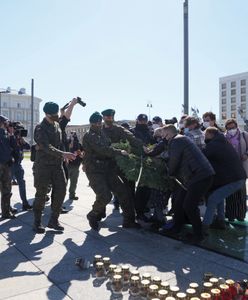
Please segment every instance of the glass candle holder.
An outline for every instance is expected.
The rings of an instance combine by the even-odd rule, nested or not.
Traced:
[[[144,279],[146,280],[142,280],[141,282],[140,291],[140,296],[145,299],[147,299],[149,284],[150,286],[150,280]]]
[[[102,262],[102,256],[97,254],[97,255],[94,256],[93,264],[95,268],[97,262]]]
[[[113,277],[112,286],[112,290],[114,294],[121,294],[122,292],[123,285],[122,280],[122,279],[121,275],[114,275]]]
[[[131,295],[133,296],[137,296],[139,295],[140,287],[139,289],[140,278],[137,276],[132,276],[130,280],[130,288],[129,290]]]
[[[148,293],[148,297],[146,297],[150,300],[153,298],[157,297],[159,288],[157,285],[153,284],[149,286]]]
[[[103,262],[97,262],[96,265],[96,278],[99,279],[103,279],[105,276],[105,271]]]
[[[164,289],[160,289],[158,292],[158,298],[161,300],[165,300],[168,296],[168,291]]]
[[[126,284],[128,284],[130,279],[130,273],[129,266],[125,265],[124,266],[123,264],[122,269],[123,283]]]
[[[108,257],[103,257],[102,261],[104,265],[105,271],[108,272],[109,267],[111,263],[110,258]]]
[[[114,274],[114,270],[118,267],[114,264],[110,264],[109,267],[107,275],[111,282],[112,282],[112,281]]]

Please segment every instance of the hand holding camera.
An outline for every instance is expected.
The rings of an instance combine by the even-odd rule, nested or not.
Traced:
[[[77,104],[79,104],[84,107],[86,106],[86,103],[82,101],[83,100],[79,97],[75,98],[73,98],[70,102],[66,103],[61,109],[63,111],[67,109],[70,105],[74,105],[73,106]]]

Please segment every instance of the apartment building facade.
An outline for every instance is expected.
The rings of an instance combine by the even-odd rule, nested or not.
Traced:
[[[224,125],[226,120],[230,118],[235,118],[242,129],[244,126],[244,118],[248,120],[248,97],[247,93],[248,89],[248,72],[244,72],[246,73],[241,73],[223,77],[219,78],[219,118],[221,125]]]

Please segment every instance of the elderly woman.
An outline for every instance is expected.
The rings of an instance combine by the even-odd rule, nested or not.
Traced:
[[[248,175],[248,132],[242,132],[238,127],[237,123],[235,119],[228,119],[225,124],[226,131],[225,135],[227,139],[232,145],[236,151],[240,159],[245,170],[247,177]],[[246,184],[241,188],[241,189],[230,196],[226,200],[226,216],[230,221],[234,221],[235,218],[240,221],[244,220],[246,213]]]
[[[205,143],[204,141],[205,137],[203,132],[202,132],[200,123],[198,119],[192,116],[188,116],[185,120],[185,122],[184,135],[188,137],[201,149],[202,149],[205,147]]]

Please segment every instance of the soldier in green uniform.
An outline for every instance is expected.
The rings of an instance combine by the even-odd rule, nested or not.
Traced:
[[[134,136],[130,131],[119,125],[115,124],[114,125],[114,120],[115,110],[111,109],[107,109],[103,111],[102,110],[103,121],[104,119],[103,131],[106,135],[106,136],[110,138],[112,144],[113,143],[118,143],[122,141],[129,141],[130,144],[136,154],[142,154],[143,150],[143,142],[140,140],[134,137]]]
[[[135,221],[135,215],[133,202],[131,200],[128,196],[125,185],[116,172],[116,165],[114,159],[115,155],[127,155],[126,151],[111,147],[111,141],[106,136],[102,130],[102,116],[97,112],[96,112],[90,116],[90,130],[83,136],[83,148],[85,152],[84,161],[84,169],[89,180],[89,183],[96,195],[96,199],[91,210],[87,216],[90,225],[92,229],[97,230],[99,229],[99,221],[105,217],[105,210],[106,206],[111,200],[112,197],[111,190],[118,196],[123,213],[123,228],[139,228],[140,226]]]
[[[45,117],[41,123],[36,126],[34,133],[34,139],[37,144],[34,166],[34,185],[36,189],[35,200],[33,204],[34,218],[34,224],[33,228],[36,233],[44,233],[45,230],[41,223],[41,216],[45,204],[48,185],[52,183],[54,198],[51,206],[52,210],[52,214],[47,227],[62,231],[64,229],[60,224],[58,220],[61,208],[66,192],[66,180],[63,168],[62,166],[63,160],[75,160],[75,154],[61,151],[62,136],[58,121],[58,114],[59,106],[53,102],[47,102],[44,106],[43,110],[45,114]]]
[[[104,120],[103,131],[106,135],[106,136],[110,138],[112,144],[113,143],[119,143],[122,141],[128,141],[130,144],[132,148],[132,152],[136,154],[137,155],[141,155],[143,152],[143,142],[135,137],[132,132],[131,132],[125,128],[117,124],[114,124],[114,120],[115,110],[111,109],[107,109],[103,111],[102,112],[103,120]],[[127,180],[122,172],[118,169],[118,173],[124,182],[129,195],[129,198],[133,201],[131,202],[135,203],[135,183]],[[117,195],[114,194],[114,206],[118,208],[119,203]]]

